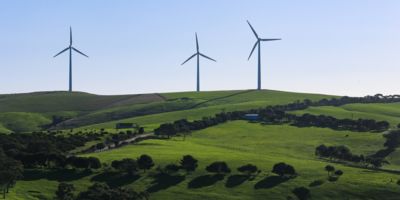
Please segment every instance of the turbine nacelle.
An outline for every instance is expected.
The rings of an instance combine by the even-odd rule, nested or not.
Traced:
[[[199,45],[197,33],[195,33],[196,43],[196,53],[191,56],[180,65],[183,65],[194,57],[197,56],[201,56],[205,58],[213,61],[216,62],[216,60],[209,57],[201,53],[200,53],[199,49]]]
[[[248,20],[247,21],[247,22],[255,36],[257,40],[254,45],[248,58],[248,60],[251,58],[252,54],[257,46],[258,45],[260,45],[260,42],[263,41],[272,41],[281,40],[280,38],[268,39],[264,39],[259,37],[257,33]]]

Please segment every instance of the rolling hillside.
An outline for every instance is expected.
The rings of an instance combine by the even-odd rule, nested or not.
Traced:
[[[161,113],[190,110],[194,113],[199,113],[200,117],[209,115],[222,110],[243,109],[255,108],[282,103],[287,103],[308,98],[308,99],[315,100],[332,97],[327,95],[284,92],[268,90],[259,91],[249,90],[244,91],[226,91],[204,92],[199,93],[191,92],[155,94],[121,95],[107,96],[76,92],[71,93],[65,92],[43,92],[20,94],[0,95],[0,115],[6,116],[0,119],[0,124],[4,127],[2,132],[21,131],[28,131],[27,127],[23,127],[20,123],[13,122],[11,114],[6,113],[18,114],[24,117],[26,122],[30,124],[31,131],[35,131],[40,130],[42,126],[50,124],[53,116],[59,116],[69,118],[69,120],[63,122],[54,127],[59,129],[72,128],[102,123],[117,120],[127,119],[128,121],[133,117],[143,116]],[[43,120],[38,121],[28,117],[34,114]],[[201,110],[205,108],[209,109]]]
[[[52,116],[60,116],[70,118],[78,117],[102,109],[106,109],[118,107],[156,102],[164,101],[164,98],[156,94],[123,95],[106,96],[77,92],[70,93],[66,92],[35,92],[37,93],[16,94],[0,95],[0,123],[3,128],[3,132],[20,131],[34,131],[41,130],[41,127],[50,123],[52,119]],[[17,121],[13,121],[17,115],[19,119],[27,123],[24,125]]]
[[[59,182],[71,183],[77,189],[76,193],[84,190],[95,182],[106,183],[113,187],[122,186],[132,188],[138,191],[149,191],[151,199],[186,199],[190,200],[205,199],[287,199],[293,189],[302,186],[309,188],[313,199],[368,199],[379,200],[383,199],[396,200],[400,194],[399,186],[394,182],[400,179],[400,154],[398,149],[386,157],[390,164],[379,170],[356,167],[345,164],[333,163],[315,156],[315,149],[319,144],[332,145],[346,145],[355,154],[370,155],[383,148],[384,140],[383,133],[340,131],[330,129],[310,127],[300,128],[287,124],[277,125],[266,125],[239,120],[225,123],[194,132],[184,140],[181,136],[168,139],[151,139],[105,152],[85,154],[79,156],[95,156],[108,167],[114,159],[135,158],[145,153],[153,157],[156,167],[146,172],[141,172],[136,176],[130,177],[107,174],[105,168],[90,171],[45,169],[26,170],[23,180],[18,181],[16,186],[10,190],[7,199],[25,200],[52,199]],[[102,128],[110,129],[111,134],[117,122],[133,122],[145,127],[146,132],[150,132],[161,124],[184,118],[190,120],[199,119],[224,111],[235,111],[289,103],[306,99],[315,100],[334,97],[327,95],[285,92],[268,90],[258,91],[240,91],[190,92],[157,94],[104,96],[83,93],[49,92],[9,95],[0,95],[0,132],[9,133],[13,131],[26,132],[41,130],[43,126],[52,123],[52,116],[62,116],[71,118],[53,127],[58,129],[73,128],[77,131],[87,129],[98,131]],[[306,113],[318,115],[322,114],[342,118],[387,120],[393,129],[400,121],[400,103],[392,103],[382,104],[372,103],[370,104],[349,104],[337,107],[329,106],[313,107],[292,112],[300,115]],[[183,155],[191,154],[199,160],[199,168],[193,173],[188,174],[181,172],[165,177],[159,176],[156,168],[165,166],[172,163],[177,164]],[[295,179],[277,180],[276,176],[271,172],[272,166],[279,162],[285,162],[294,166],[298,175]],[[215,161],[226,161],[233,172],[217,179],[206,171],[205,167]],[[240,166],[248,163],[255,164],[261,171],[253,180],[244,179],[236,169]],[[345,172],[337,181],[329,181],[324,168],[328,163]],[[100,141],[90,141],[87,147]]]
[[[153,157],[156,165],[164,166],[171,163],[177,163],[183,155],[190,154],[199,160],[199,168],[192,174],[179,173],[167,179],[157,180],[155,168],[147,173],[140,173],[139,177],[120,179],[109,176],[105,176],[96,172],[87,174],[69,174],[48,176],[37,174],[33,172],[24,181],[20,181],[10,195],[10,199],[24,199],[51,198],[59,180],[71,182],[78,190],[82,190],[90,185],[94,181],[104,182],[116,186],[132,187],[139,191],[150,190],[151,199],[186,199],[190,200],[205,199],[266,199],[284,199],[291,194],[291,190],[296,187],[305,186],[310,188],[313,199],[327,200],[332,199],[383,199],[397,199],[400,193],[397,185],[389,181],[399,179],[400,175],[351,167],[340,164],[333,164],[336,168],[344,171],[344,175],[334,182],[329,182],[324,167],[328,163],[315,157],[314,152],[315,147],[320,144],[335,145],[345,144],[356,153],[369,154],[381,148],[384,141],[381,134],[373,133],[360,133],[345,131],[337,131],[321,128],[300,128],[284,125],[265,126],[244,121],[236,121],[195,132],[184,140],[179,137],[168,140],[147,140],[135,145],[130,145],[116,150],[84,155],[99,157],[102,162],[109,163],[114,160],[125,158],[136,158],[142,154],[147,154]],[[294,166],[299,175],[295,178],[282,182],[273,182],[274,175],[270,172],[273,165],[278,162],[285,162]],[[226,161],[233,171],[221,179],[212,179],[204,169],[210,163],[217,160]],[[254,180],[237,180],[240,173],[235,168],[248,163],[256,164],[262,171]],[[318,180],[322,181],[322,185],[310,186],[311,183]]]

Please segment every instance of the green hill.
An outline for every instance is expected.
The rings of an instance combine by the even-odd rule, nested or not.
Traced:
[[[140,178],[123,180],[106,177],[96,173],[83,176],[69,181],[79,190],[83,190],[94,180],[106,182],[113,185],[121,185],[134,188],[140,191],[152,188],[151,199],[186,199],[190,200],[205,199],[266,199],[284,199],[291,194],[291,190],[296,187],[305,186],[310,188],[313,199],[397,199],[399,194],[398,185],[389,181],[400,179],[400,175],[351,167],[340,164],[331,164],[345,172],[336,182],[329,182],[324,168],[328,163],[315,157],[314,152],[316,146],[323,143],[329,145],[346,145],[355,153],[369,154],[381,148],[384,141],[381,134],[373,133],[360,133],[345,131],[336,131],[320,128],[298,128],[286,125],[270,125],[266,126],[242,121],[236,121],[195,132],[184,140],[180,137],[169,140],[148,140],[111,151],[85,155],[99,157],[102,162],[109,163],[114,160],[125,158],[136,158],[142,154],[147,154],[153,157],[156,165],[164,166],[171,163],[177,163],[183,155],[190,154],[199,160],[199,168],[194,173],[187,175],[180,173],[159,185],[154,177],[155,169],[147,173],[141,173]],[[35,199],[39,196],[43,198],[51,198],[58,184],[57,180],[40,177],[18,182],[16,188],[11,191],[10,199]],[[280,183],[270,180],[273,175],[270,171],[273,165],[279,162],[285,162],[294,166],[300,176]],[[220,180],[207,179],[207,172],[203,169],[210,163],[218,160],[227,162],[233,172]],[[248,163],[256,164],[262,171],[254,180],[236,180],[239,174],[235,168]],[[322,180],[322,185],[310,187],[309,185],[316,180]],[[188,187],[195,184],[195,188]]]
[[[115,120],[129,121],[135,117],[178,111],[190,111],[195,116],[197,112],[200,117],[211,115],[224,109],[229,110],[257,108],[282,103],[287,103],[299,100],[308,99],[315,100],[332,97],[328,95],[310,94],[286,92],[267,90],[258,91],[250,90],[244,91],[232,91],[194,92],[189,92],[158,94],[118,95],[97,95],[79,92],[67,93],[69,92],[41,92],[21,94],[0,95],[0,114],[8,112],[40,115],[44,119],[44,117],[49,124],[53,116],[70,118],[55,127],[60,129],[71,128],[109,122]],[[12,119],[2,118],[0,122],[9,131],[27,131],[26,127],[20,127],[21,123],[12,123]],[[32,130],[38,130],[39,126],[47,125],[42,121]],[[35,120],[31,122],[31,118],[26,118],[27,123],[36,124]],[[108,123],[107,127],[114,127],[115,122]],[[178,118],[182,116],[177,113]]]
[[[108,166],[114,160],[126,158],[136,158],[142,154],[153,156],[156,166],[145,173],[141,172],[138,177],[115,177],[103,173],[103,169],[90,172],[81,172],[77,170],[62,171],[43,169],[27,170],[23,179],[18,181],[15,187],[10,190],[7,199],[29,200],[44,199],[52,199],[59,182],[73,183],[78,192],[82,191],[95,182],[104,182],[114,187],[121,186],[133,188],[138,191],[150,191],[150,199],[186,199],[190,200],[205,199],[286,199],[294,188],[304,186],[311,190],[312,199],[374,199],[397,199],[400,194],[399,186],[395,182],[400,179],[400,173],[384,170],[400,170],[399,149],[386,157],[391,164],[384,166],[382,170],[365,169],[344,164],[334,163],[317,158],[314,153],[316,147],[321,144],[330,145],[346,145],[355,154],[370,155],[383,148],[385,140],[382,133],[337,131],[326,128],[298,128],[287,124],[277,125],[265,125],[238,120],[193,132],[185,140],[181,137],[174,137],[170,139],[151,139],[109,151],[80,155],[97,157]],[[117,122],[131,122],[140,124],[149,132],[161,124],[184,118],[190,120],[200,119],[224,111],[248,110],[273,105],[278,105],[309,99],[314,101],[335,96],[315,94],[297,93],[268,90],[257,91],[256,90],[236,91],[190,92],[155,94],[106,96],[83,93],[48,92],[8,95],[0,95],[0,132],[8,133],[13,131],[22,132],[41,130],[43,126],[50,124],[53,116],[63,116],[69,119],[53,127],[58,129],[71,128],[75,130],[107,128],[112,132]],[[393,128],[400,122],[400,103],[372,104],[349,104],[337,107],[329,106],[313,107],[292,112],[300,115],[306,113],[318,115],[322,114],[342,118],[387,120]],[[182,156],[189,153],[199,160],[199,167],[194,173],[188,174],[181,172],[166,178],[156,176],[158,166],[162,167],[172,163],[177,164]],[[281,181],[271,173],[272,166],[279,162],[285,162],[294,166],[298,174],[297,178]],[[226,161],[233,172],[215,180],[204,168],[213,161]],[[240,166],[248,163],[255,164],[262,171],[253,180],[245,180],[236,169]],[[337,181],[327,181],[327,172],[323,169],[328,163],[345,172]],[[100,141],[91,141],[90,146]]]
[[[162,96],[155,94],[122,95],[115,95],[111,96],[103,95],[97,95],[79,92],[75,92],[71,93],[67,92],[37,92],[33,93],[0,95],[0,123],[4,127],[4,131],[33,131],[40,130],[40,126],[46,125],[51,123],[52,116],[60,116],[70,118],[82,116],[101,109],[107,109],[132,105],[144,104],[163,101],[165,100]],[[23,124],[14,120],[17,115],[20,121],[23,120],[27,124]]]

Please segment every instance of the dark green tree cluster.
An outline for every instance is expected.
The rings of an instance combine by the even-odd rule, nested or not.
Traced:
[[[127,158],[120,160],[116,160],[111,163],[111,166],[115,169],[122,172],[126,173],[131,176],[135,175],[136,174],[141,170],[145,171],[152,168],[154,165],[153,159],[148,155],[144,154],[139,157],[140,158],[135,159]]]
[[[390,164],[382,157],[378,157],[374,155],[370,156],[364,157],[364,155],[357,155],[353,154],[349,148],[345,146],[341,145],[337,146],[327,146],[323,144],[316,147],[315,154],[320,157],[328,158],[332,160],[347,161],[366,165],[367,167],[370,165],[375,168],[379,168],[383,165],[386,164]]]
[[[75,190],[73,185],[65,183],[60,183],[56,192],[56,200],[101,200],[105,199],[110,200],[147,200],[149,197],[148,193],[142,192],[137,192],[131,189],[120,187],[114,188],[110,188],[108,185],[100,183],[96,183],[88,188],[86,191],[81,192],[75,197],[73,192]]]
[[[384,131],[388,129],[390,125],[387,121],[378,121],[367,119],[360,119],[356,120],[346,119],[337,119],[331,116],[319,115],[318,116],[309,114],[304,114],[301,116],[293,116],[293,121],[292,125],[300,127],[313,127],[330,128],[334,130],[346,130],[362,132],[372,131],[373,132],[380,132]]]
[[[32,133],[30,134],[18,134],[0,135],[0,147],[7,156],[17,160],[21,161],[25,168],[45,167],[50,168],[57,168],[65,166],[65,161],[67,158],[68,151],[72,150],[78,147],[83,146],[86,142],[98,139],[100,135],[98,134],[76,135],[64,136],[42,133]]]

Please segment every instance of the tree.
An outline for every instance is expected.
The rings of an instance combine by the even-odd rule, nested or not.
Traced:
[[[23,167],[23,166],[20,162],[8,157],[4,155],[2,151],[0,151],[0,185],[3,189],[3,198],[5,199],[6,192],[7,194],[11,186],[15,185],[16,180],[22,177]]]
[[[335,171],[335,168],[334,167],[330,165],[326,165],[325,168],[325,169],[328,173],[328,177],[329,177],[331,172]]]
[[[149,155],[144,154],[140,156],[137,160],[138,165],[139,169],[143,169],[144,171],[144,172],[149,169],[151,169],[154,165],[154,163],[152,159]]]
[[[139,135],[140,134],[143,134],[144,132],[144,128],[142,127],[141,126],[138,130]]]
[[[89,168],[96,169],[102,168],[100,167],[102,166],[100,160],[98,158],[94,157],[89,157],[87,158],[89,162]]]
[[[111,163],[111,166],[116,169],[120,171],[126,172],[127,174],[132,176],[133,175],[138,171],[138,165],[136,160],[128,158],[127,158],[120,160],[116,160]]]
[[[63,182],[59,184],[58,187],[57,191],[55,192],[56,194],[56,200],[74,200],[74,195],[73,193],[75,189],[73,185],[71,184],[63,183]]]
[[[238,168],[237,170],[240,172],[247,174],[249,176],[253,174],[258,171],[258,170],[257,166],[250,164],[246,164],[248,165],[244,165]]]
[[[296,172],[293,166],[287,164],[283,162],[281,162],[274,165],[272,171],[273,173],[277,174],[282,177],[285,176],[295,176],[296,174]]]
[[[388,164],[390,163],[383,158],[375,157],[368,157],[366,160],[366,162],[370,164],[375,168],[379,168],[383,166],[383,164]]]
[[[169,138],[174,135],[176,135],[177,131],[175,126],[174,125],[170,123],[165,123],[167,124],[161,124],[160,127],[154,130],[156,136],[157,135],[165,135]]]
[[[310,190],[304,187],[298,187],[294,189],[293,188],[292,193],[300,200],[306,200],[311,197],[310,192]]]
[[[221,161],[217,161],[215,162],[214,162],[208,166],[206,168],[207,171],[210,172],[219,174],[230,173],[231,171],[227,164],[226,163],[226,162]]]
[[[336,170],[334,174],[337,176],[339,176],[343,175],[343,171],[341,170],[337,170],[337,172]]]
[[[184,155],[180,162],[180,164],[181,168],[185,170],[189,173],[195,171],[195,170],[198,166],[198,160],[193,157],[194,156],[188,155]]]

